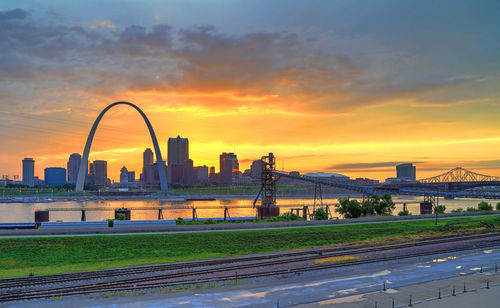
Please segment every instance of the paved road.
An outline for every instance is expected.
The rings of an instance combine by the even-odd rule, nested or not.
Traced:
[[[92,233],[58,234],[43,234],[17,235],[14,233],[11,235],[0,235],[0,239],[5,238],[29,238],[52,237],[70,237],[93,236],[109,236],[132,235],[141,235],[164,234],[194,233],[207,232],[222,232],[245,231],[268,230],[279,229],[302,228],[320,227],[331,226],[352,225],[393,222],[397,222],[402,223],[402,222],[423,221],[435,220],[435,218],[424,218],[412,219],[396,220],[371,221],[361,222],[349,222],[338,224],[319,224],[311,225],[289,226],[291,225],[283,226],[262,227],[256,228],[238,228],[239,224],[235,224],[234,228],[226,229],[195,230],[175,231],[166,231],[144,232],[138,230],[134,232],[127,232],[125,231],[121,233],[116,232],[110,233]],[[498,216],[499,214],[493,214],[489,215],[464,216],[452,217],[440,217],[439,220],[456,219],[475,217],[485,217]],[[217,225],[198,225],[208,227]],[[91,230],[86,232],[92,232]]]
[[[476,277],[483,285],[486,277],[491,280],[492,285],[500,282],[500,273],[494,274],[495,261],[500,263],[500,246],[496,248],[438,255],[358,266],[304,273],[298,276],[294,275],[248,280],[240,284],[214,288],[205,286],[197,290],[175,292],[169,291],[149,291],[144,295],[127,296],[123,294],[115,296],[106,295],[95,298],[84,296],[65,298],[61,300],[43,300],[13,304],[8,307],[101,307],[105,308],[118,307],[275,307],[279,300],[280,307],[295,306],[307,307],[344,304],[348,307],[372,307],[373,302],[368,306],[363,294],[380,292],[385,281],[387,289],[382,299],[388,301],[398,293],[402,299],[397,299],[399,305],[408,300],[407,294],[414,294],[413,301],[424,301],[429,298],[437,296],[437,286],[430,287],[419,293],[412,285],[437,283],[443,279],[457,279],[457,284],[462,288],[461,282]],[[410,289],[409,293],[403,293],[402,288]],[[492,307],[483,303],[482,307]],[[482,264],[484,272],[480,274]],[[448,294],[452,291],[447,289]]]

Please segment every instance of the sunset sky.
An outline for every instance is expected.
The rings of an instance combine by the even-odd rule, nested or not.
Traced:
[[[149,117],[159,140],[163,156],[167,156],[167,139],[178,135],[189,138],[191,157],[196,165],[217,166],[220,152],[236,152],[242,170],[249,168],[251,161],[274,151],[280,169],[308,172],[336,172],[352,177],[368,177],[381,180],[395,175],[395,163],[412,161],[417,167],[417,178],[433,176],[459,165],[484,174],[500,176],[500,1],[356,1],[271,0],[233,1],[184,0],[174,1],[131,1],[1,0],[0,5],[0,174],[20,175],[23,157],[35,158],[35,175],[42,177],[44,167],[65,166],[71,152],[81,153],[92,123],[103,108],[114,101],[129,101],[139,106]],[[126,106],[118,106],[107,113],[100,125],[93,143],[90,160],[103,159],[108,161],[108,176],[116,181],[123,165],[139,174],[142,167],[142,151],[152,145],[146,126],[136,111]]]

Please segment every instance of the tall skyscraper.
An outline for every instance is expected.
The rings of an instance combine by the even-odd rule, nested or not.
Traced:
[[[34,165],[35,161],[31,158],[24,158],[22,162],[23,172],[23,176],[22,181],[23,185],[26,185],[31,187],[34,186]]]
[[[407,163],[403,164],[400,164],[396,166],[397,176],[397,178],[404,179],[412,180],[415,181],[416,179],[416,167],[411,164],[413,163]]]
[[[178,135],[177,138],[169,138],[168,143],[168,166],[167,179],[169,183],[191,183],[193,179],[187,179],[192,177],[192,165],[186,167],[186,164],[188,164],[189,158],[189,143],[187,138],[182,138]]]
[[[154,183],[154,164],[153,153],[151,149],[147,148],[143,153],[143,180],[146,187],[148,186],[152,186]]]
[[[59,167],[50,167],[44,169],[44,173],[45,185],[62,185],[66,183],[66,169]]]
[[[178,135],[177,138],[169,138],[168,143],[168,164],[184,164],[189,158],[189,143],[187,138],[182,138]]]
[[[74,154],[71,154],[67,163],[67,173],[68,177],[67,179],[69,183],[76,183],[80,166],[81,160],[81,155],[77,153],[72,153]]]
[[[107,161],[101,160],[96,160],[93,162],[94,180],[94,184],[101,187],[105,187],[107,183]]]
[[[233,183],[233,179],[237,179],[239,170],[239,165],[237,157],[234,153],[222,153],[220,156],[220,182],[224,184],[230,185]]]

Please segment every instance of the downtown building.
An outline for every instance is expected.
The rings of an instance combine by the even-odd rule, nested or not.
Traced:
[[[70,183],[76,183],[81,162],[81,155],[77,153],[72,153],[74,154],[71,154],[67,163],[67,181]]]
[[[181,138],[179,135],[175,138],[168,138],[168,150],[167,158],[168,162],[167,171],[167,179],[168,183],[177,183],[181,184],[190,185],[194,183],[194,179],[193,162],[189,157],[189,142],[187,138]]]
[[[141,177],[144,189],[145,188],[150,188],[154,186],[155,186],[155,177],[154,173],[155,169],[154,164],[154,158],[152,150],[148,147],[143,153],[143,162],[142,177]]]
[[[220,168],[219,183],[227,185],[233,185],[239,177],[239,165],[237,157],[234,153],[227,153],[223,152],[219,158]]]
[[[101,160],[95,160],[91,165],[91,171],[93,176],[94,184],[100,188],[104,188],[108,185],[107,168],[107,161]]]
[[[66,184],[66,169],[61,167],[49,167],[44,169],[44,173],[45,185],[62,185]]]
[[[24,158],[22,162],[22,173],[23,175],[22,180],[22,184],[31,187],[33,187],[35,178],[34,173],[34,166],[35,162],[33,158]]]
[[[400,164],[396,166],[396,170],[397,176],[398,179],[414,181],[416,180],[416,167],[411,164],[413,163],[403,163],[405,164]]]

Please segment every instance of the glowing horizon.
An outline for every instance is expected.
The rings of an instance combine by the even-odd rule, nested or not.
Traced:
[[[240,162],[240,172],[250,167],[251,161],[273,151],[279,168],[304,172],[335,172],[354,178],[367,177],[381,180],[395,176],[395,163],[413,162],[417,169],[417,179],[433,176],[459,166],[487,175],[500,176],[500,74],[499,42],[494,29],[500,28],[500,12],[495,1],[485,1],[481,6],[465,1],[443,1],[436,3],[421,1],[388,1],[384,8],[370,1],[284,1],[236,3],[222,0],[192,3],[188,1],[150,2],[131,1],[121,5],[127,8],[116,14],[117,2],[96,10],[96,0],[70,4],[63,1],[12,1],[0,3],[0,120],[2,148],[0,152],[0,175],[21,175],[21,162],[24,157],[35,158],[35,175],[41,176],[45,167],[65,167],[71,153],[82,153],[89,130],[98,113],[106,106],[117,101],[128,101],[137,105],[146,113],[156,132],[163,156],[167,157],[167,139],[179,135],[189,139],[191,157],[196,165],[218,166],[219,153],[235,152]],[[89,160],[103,159],[108,161],[108,177],[118,181],[121,166],[141,174],[143,149],[152,147],[147,129],[137,113],[127,108],[116,108],[104,117],[95,137]]]

